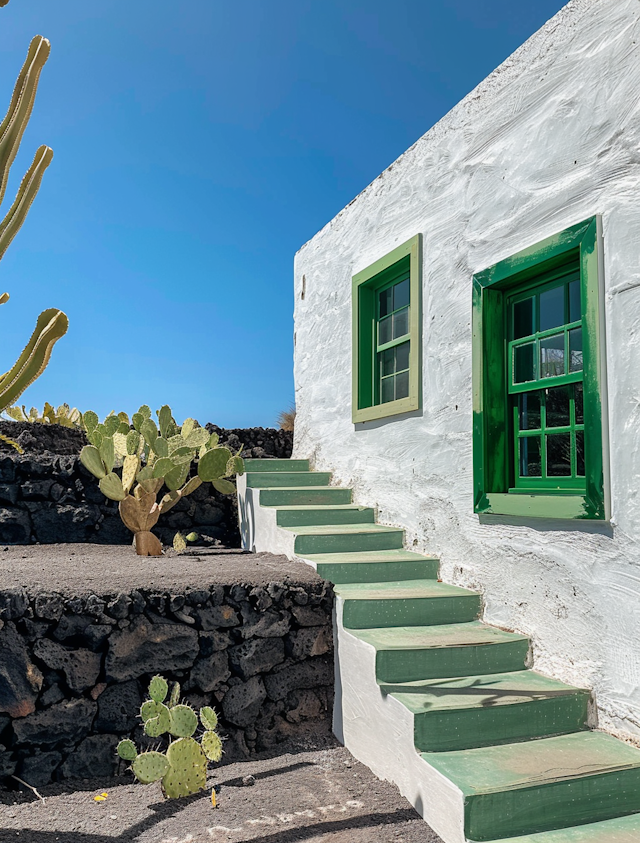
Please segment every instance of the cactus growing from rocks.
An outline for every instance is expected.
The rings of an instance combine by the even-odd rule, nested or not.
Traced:
[[[103,423],[99,423],[97,415],[90,411],[83,414],[82,423],[91,444],[82,449],[80,458],[84,466],[99,479],[99,486],[105,496],[119,502],[119,512],[124,523],[134,534],[137,555],[162,556],[162,546],[151,530],[160,516],[205,482],[211,482],[216,490],[225,494],[234,493],[235,487],[227,478],[244,471],[244,464],[239,454],[234,455],[226,448],[219,446],[217,433],[210,434],[193,419],[187,419],[180,428],[173,418],[170,407],[165,405],[158,411],[159,429],[151,418],[151,409],[144,404],[132,418],[133,430],[126,413],[110,414]],[[197,475],[188,479],[191,464],[197,457]],[[169,490],[158,503],[156,497],[164,484]],[[118,465],[122,466],[122,477],[112,470]]]
[[[122,759],[132,762],[132,770],[137,779],[145,785],[161,779],[164,796],[170,798],[190,795],[206,788],[206,773],[208,761],[218,762],[222,755],[222,743],[216,731],[217,716],[212,708],[203,706],[198,715],[189,705],[179,704],[180,686],[175,682],[169,701],[165,704],[169,686],[162,676],[154,676],[149,685],[149,699],[142,706],[140,714],[146,735],[156,738],[168,733],[171,737],[166,753],[155,750],[138,753],[134,742],[128,739],[121,741],[116,750]],[[200,723],[205,730],[199,742],[193,737]]]

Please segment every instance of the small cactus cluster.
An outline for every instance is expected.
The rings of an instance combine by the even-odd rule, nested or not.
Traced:
[[[82,428],[82,414],[75,408],[71,409],[69,405],[65,403],[55,408],[47,402],[45,402],[41,416],[37,408],[33,407],[27,412],[25,405],[8,407],[4,411],[12,420],[20,422],[38,423],[45,424],[55,424],[71,428]]]
[[[187,418],[181,427],[176,424],[169,406],[165,405],[157,412],[159,428],[151,418],[151,409],[144,404],[130,421],[126,413],[110,414],[101,424],[93,411],[84,412],[81,421],[91,444],[84,447],[80,455],[81,462],[99,481],[100,489],[106,497],[119,502],[119,511],[124,524],[134,533],[138,555],[161,556],[163,547],[151,531],[160,515],[168,511],[182,498],[190,494],[204,482],[211,482],[217,491],[226,494],[235,493],[235,486],[227,478],[244,472],[244,463],[240,456],[219,445],[217,433],[210,434],[193,419]],[[187,479],[192,462],[197,459],[197,475]],[[168,490],[158,503],[155,497],[165,484]],[[114,472],[114,467],[122,465],[122,477]]]
[[[219,762],[223,752],[221,740],[216,731],[218,719],[215,711],[207,706],[200,709],[199,716],[190,706],[179,703],[180,687],[178,683],[174,683],[171,694],[167,702],[168,684],[162,676],[154,676],[149,685],[149,699],[141,707],[140,715],[144,724],[144,733],[153,738],[166,734],[171,737],[166,753],[154,750],[138,753],[133,741],[127,738],[118,744],[117,751],[121,758],[132,763],[132,772],[141,783],[146,784],[161,780],[163,793],[168,798],[187,796],[206,788],[206,774],[208,761]],[[193,737],[200,723],[205,730],[198,743]]]

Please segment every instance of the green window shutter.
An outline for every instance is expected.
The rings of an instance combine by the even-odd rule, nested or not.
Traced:
[[[600,219],[596,216],[507,259],[473,276],[473,401],[474,508],[477,513],[604,520],[607,516],[604,479],[602,410],[604,382],[604,339],[601,327]]]
[[[353,360],[352,421],[357,423],[418,410],[421,405],[421,287],[420,280],[421,236],[417,235],[353,277]]]

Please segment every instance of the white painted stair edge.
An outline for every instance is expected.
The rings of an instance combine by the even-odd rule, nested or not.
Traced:
[[[376,681],[374,647],[355,637],[342,624],[343,600],[338,596],[335,601],[334,620],[335,695],[333,714],[333,732],[356,759],[367,766],[381,779],[392,782],[445,843],[467,843],[464,831],[464,797],[460,789],[424,760],[415,749],[413,714],[396,699],[383,693]],[[294,553],[294,534],[276,525],[276,508],[259,506],[259,490],[246,487],[246,477],[237,477],[239,519],[243,550],[281,554],[316,567],[313,563]]]

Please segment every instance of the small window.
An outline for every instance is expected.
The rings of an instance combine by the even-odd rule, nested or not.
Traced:
[[[416,236],[353,278],[353,422],[360,422],[415,410],[420,407],[420,303],[419,260],[420,238]]]

